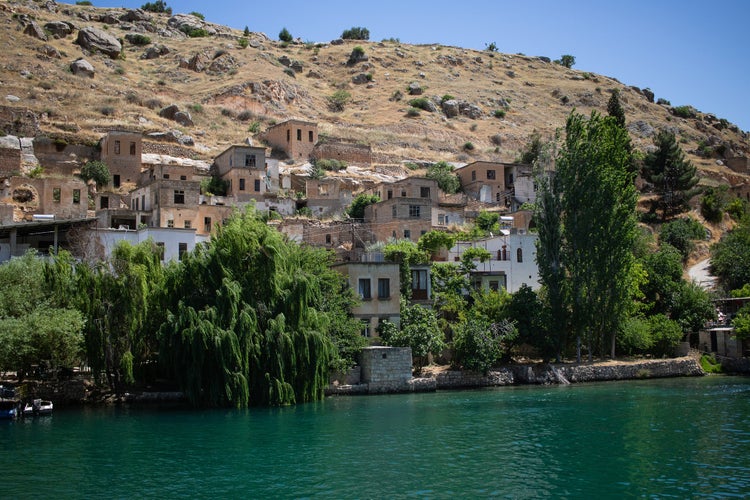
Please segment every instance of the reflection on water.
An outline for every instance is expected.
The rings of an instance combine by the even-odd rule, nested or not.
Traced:
[[[334,398],[298,407],[236,411],[157,411],[116,408],[57,411],[52,417],[1,423],[2,497],[28,496],[31,483],[35,495],[62,497],[198,496],[367,498],[388,496],[453,497],[507,496],[513,498],[560,497],[739,497],[750,491],[750,378],[707,377],[703,378],[624,382],[550,387],[520,387],[473,391],[367,397]]]

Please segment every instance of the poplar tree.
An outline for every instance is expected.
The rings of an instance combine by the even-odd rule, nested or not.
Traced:
[[[613,357],[616,337],[632,301],[633,286],[632,273],[635,261],[632,250],[636,235],[636,223],[635,210],[637,195],[630,170],[631,158],[627,133],[612,117],[603,118],[594,111],[588,119],[574,112],[569,116],[566,126],[566,137],[556,163],[561,200],[562,225],[561,260],[566,272],[572,330],[579,340],[586,342],[590,361],[594,351],[604,354],[608,340],[611,347],[610,352]]]
[[[689,200],[696,192],[695,187],[698,183],[697,168],[687,159],[679,146],[673,133],[664,130],[659,132],[654,141],[657,149],[646,156],[643,166],[643,177],[654,185],[655,191],[658,197],[655,201],[654,209],[661,209],[664,220],[673,215],[681,213],[687,209]]]

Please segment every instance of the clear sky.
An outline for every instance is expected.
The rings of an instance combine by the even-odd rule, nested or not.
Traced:
[[[209,1],[166,1],[175,13],[201,12],[208,21],[240,29],[263,32],[275,40],[283,27],[304,41],[326,42],[338,37],[344,29],[359,26],[369,28],[371,41],[397,37],[401,42],[419,44],[437,43],[481,50],[494,41],[500,52],[547,56],[556,60],[563,54],[571,54],[577,59],[574,68],[616,78],[624,84],[650,89],[676,106],[687,105],[728,120],[747,132],[750,128],[750,0],[514,0],[377,0],[360,2],[349,0],[255,0],[247,1],[213,0]],[[94,6],[138,8],[145,0],[93,0]]]

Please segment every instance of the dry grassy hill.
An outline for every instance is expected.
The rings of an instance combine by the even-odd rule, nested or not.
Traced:
[[[604,113],[612,89],[619,89],[634,145],[643,150],[651,144],[651,130],[671,127],[708,183],[738,183],[746,180],[717,161],[734,156],[747,156],[750,149],[749,134],[710,114],[698,113],[696,118],[678,118],[669,106],[651,103],[644,92],[605,76],[581,72],[535,57],[478,51],[440,45],[414,46],[391,41],[330,44],[279,43],[258,32],[245,37],[242,32],[206,23],[201,26],[217,34],[192,39],[168,25],[169,15],[146,13],[147,21],[121,21],[125,9],[104,9],[41,1],[7,1],[0,4],[0,38],[3,42],[0,79],[1,96],[17,96],[20,100],[1,104],[30,109],[39,115],[42,134],[85,142],[97,141],[106,129],[122,128],[159,133],[174,128],[194,138],[193,157],[208,159],[226,147],[264,130],[268,124],[294,118],[318,122],[322,134],[370,144],[379,164],[396,164],[402,161],[434,160],[460,161],[487,160],[513,161],[534,130],[550,138],[574,108],[585,114],[595,110]],[[92,25],[124,41],[122,53],[117,59],[86,51],[75,43],[78,30]],[[72,34],[44,41],[24,32],[31,20],[42,26],[59,20],[73,24]],[[409,116],[409,85],[415,82],[423,89],[423,96],[437,101],[438,111]],[[446,93],[477,108],[480,116],[447,118],[438,105]],[[159,116],[160,109],[172,103],[190,112],[195,125],[186,128]],[[95,67],[94,78],[72,75],[69,63],[82,56]],[[339,90],[352,95],[341,111],[332,111],[328,99]],[[127,42],[126,35],[139,32],[150,38],[150,45],[140,46]],[[367,60],[347,65],[354,46],[362,46]],[[142,58],[148,47],[165,46],[165,54],[152,59]],[[364,83],[352,83],[357,74]]]

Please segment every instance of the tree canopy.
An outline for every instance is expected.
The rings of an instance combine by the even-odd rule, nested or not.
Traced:
[[[438,187],[447,194],[456,194],[461,188],[461,183],[459,177],[454,172],[454,166],[444,161],[441,161],[436,163],[429,165],[427,169],[427,177],[434,180],[438,183]]]
[[[645,179],[653,184],[657,197],[653,210],[661,209],[663,219],[682,212],[688,208],[688,203],[691,197],[697,193],[694,189],[698,182],[696,167],[687,159],[679,146],[673,133],[668,131],[661,131],[655,138],[654,143],[657,149],[647,154],[644,160],[642,173]]]

